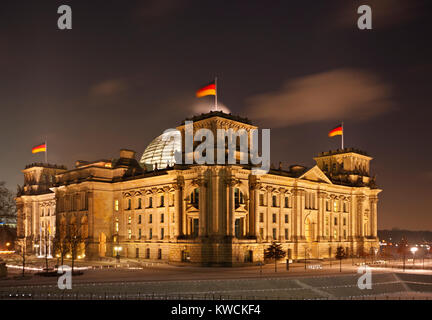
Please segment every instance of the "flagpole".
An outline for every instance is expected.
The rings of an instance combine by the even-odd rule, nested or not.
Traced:
[[[342,135],[341,139],[342,147],[342,151],[344,148],[344,130],[343,121],[342,123]]]
[[[45,163],[48,164],[48,155],[47,157],[48,152],[47,139],[45,141]]]
[[[218,106],[217,91],[217,77],[215,77],[215,110],[218,111]]]

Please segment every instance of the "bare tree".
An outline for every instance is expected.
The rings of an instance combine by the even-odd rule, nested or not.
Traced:
[[[73,274],[75,261],[77,257],[78,250],[82,247],[84,251],[88,244],[88,238],[83,237],[83,236],[80,229],[74,224],[70,226],[68,234],[66,238],[68,249],[68,251],[71,255],[71,260],[72,264],[71,266],[72,270],[72,274]]]
[[[0,181],[0,222],[3,221],[8,222],[11,220],[16,220],[16,207],[14,198],[14,194],[8,189],[5,187],[5,183],[4,181]]]
[[[22,259],[22,276],[24,277],[25,275],[26,256],[27,255],[26,250],[26,239],[24,238],[19,238],[16,243],[19,248],[20,255]]]
[[[60,255],[61,261],[60,265],[63,265],[64,261],[64,257],[65,257],[69,250],[68,240],[66,236],[61,236],[60,232],[56,232],[56,235],[54,239],[53,240],[54,248],[54,252],[59,253]]]

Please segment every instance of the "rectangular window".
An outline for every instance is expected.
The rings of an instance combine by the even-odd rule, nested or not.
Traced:
[[[127,210],[131,210],[131,199],[129,199],[131,198],[127,199]]]
[[[141,209],[142,207],[142,199],[140,198],[138,198],[138,202],[137,209]]]
[[[288,208],[289,206],[289,198],[287,197],[285,197],[285,208]]]
[[[138,238],[141,239],[142,237],[142,230],[140,229],[138,229],[139,234],[138,232]]]
[[[164,239],[164,228],[161,228],[161,240]]]
[[[285,216],[285,223],[289,223],[289,217],[287,213]]]
[[[272,197],[272,205],[273,207],[277,207],[277,198],[274,194]]]
[[[146,251],[146,259],[150,259],[150,248],[147,248]]]
[[[336,216],[334,219],[334,225],[337,225],[338,224],[338,220]]]
[[[152,223],[152,214],[149,214],[149,223]]]
[[[164,207],[164,196],[162,195],[160,199],[160,207]]]
[[[132,220],[131,216],[128,216],[128,224],[130,225]]]
[[[285,239],[288,239],[289,237],[288,229],[286,227],[285,232]]]
[[[158,258],[159,260],[162,259],[162,249],[158,249]]]
[[[273,228],[273,239],[276,239],[277,237],[277,232],[276,228]]]
[[[138,218],[138,224],[141,224],[142,222],[142,215],[139,215]]]
[[[346,218],[343,218],[343,226],[346,226]]]
[[[264,214],[262,212],[258,215],[261,215],[259,216],[259,220],[262,224],[264,221]]]
[[[136,248],[136,255],[135,253],[137,259],[138,257],[139,259],[139,248]]]
[[[152,228],[150,228],[149,231],[149,239],[152,239]]]
[[[164,214],[161,214],[160,221],[162,223],[164,223]]]
[[[153,206],[152,197],[149,197],[149,208],[152,208]]]
[[[336,200],[335,199],[333,204],[334,206],[334,212],[338,212],[338,201]]]
[[[236,238],[240,238],[241,234],[241,229],[240,231],[241,225],[241,220],[239,219],[235,219],[235,234]]]
[[[132,237],[132,230],[130,229],[128,229],[128,239],[131,239]]]
[[[275,223],[277,222],[277,217],[275,213],[273,213],[272,218],[272,222]]]
[[[265,195],[261,194],[259,196],[259,202],[260,206],[264,206],[264,196]]]
[[[260,236],[262,240],[264,237],[264,229],[262,228],[260,228]]]
[[[119,230],[119,224],[118,220],[120,219],[116,218],[115,226],[115,230],[118,234]]]
[[[119,211],[119,200],[115,200],[114,207],[115,205],[115,211]]]
[[[344,228],[343,233],[344,238],[346,238],[346,230]]]
[[[327,199],[326,201],[326,210],[329,211],[330,209],[329,201]]]

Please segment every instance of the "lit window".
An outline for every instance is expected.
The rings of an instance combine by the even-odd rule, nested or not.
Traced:
[[[128,219],[128,224],[131,224],[132,220],[131,216],[129,216]]]
[[[128,229],[128,239],[131,239],[132,237],[132,230],[130,229]]]
[[[119,230],[119,221],[118,223],[119,219],[117,217],[116,219],[115,226],[115,230],[118,234]]]
[[[334,203],[334,212],[338,212],[338,201],[336,200],[335,199],[333,205]]]

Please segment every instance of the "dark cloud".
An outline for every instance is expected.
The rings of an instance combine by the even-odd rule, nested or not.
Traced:
[[[127,85],[126,81],[118,79],[114,79],[112,80],[107,80],[96,84],[92,87],[90,89],[90,94],[96,96],[110,96],[126,91],[127,87]]]
[[[359,120],[367,119],[388,111],[392,107],[390,87],[381,81],[374,74],[354,69],[338,69],[306,76],[285,83],[281,89],[274,92],[261,94],[248,99],[249,110],[248,114],[253,118],[260,120],[273,127],[281,127],[304,123],[332,120],[354,119]]]

